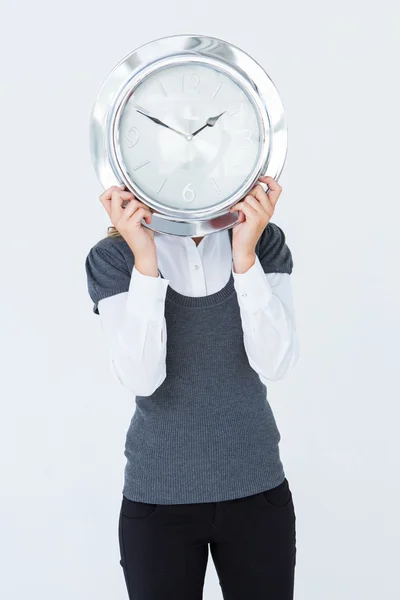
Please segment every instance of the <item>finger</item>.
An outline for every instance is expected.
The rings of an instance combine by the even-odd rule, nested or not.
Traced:
[[[135,210],[133,214],[130,218],[129,220],[132,220],[139,226],[142,220],[143,219],[147,219],[152,217],[152,213],[146,208],[145,208],[141,206]]]
[[[259,180],[267,183],[269,190],[267,193],[269,200],[274,208],[282,191],[282,187],[270,176],[259,176]]]
[[[100,199],[103,204],[106,202],[112,201],[111,200],[113,194],[117,194],[121,199],[125,200],[134,199],[135,197],[133,193],[129,191],[125,191],[118,189],[114,190],[111,190],[109,195],[105,196],[100,196]]]
[[[268,213],[272,210],[273,212],[273,206],[270,201],[269,197],[263,188],[260,184],[256,184],[249,193],[253,197],[258,201],[264,211]]]
[[[152,214],[151,211],[149,217],[147,214],[144,218],[147,224],[151,224],[152,218]]]
[[[269,188],[271,184],[271,189],[275,189],[278,188],[282,189],[282,188],[278,182],[273,178],[271,176],[261,175],[260,175],[258,179],[259,180],[267,184]]]
[[[125,221],[130,220],[133,215],[140,210],[144,211],[147,217],[152,215],[152,214],[149,208],[138,200],[131,200],[125,208],[121,214],[120,220]]]
[[[107,189],[99,196],[100,200],[101,201],[106,200],[110,200],[111,198],[111,193],[115,190],[124,190],[124,187],[126,186],[112,186]]]
[[[246,218],[246,220],[249,219],[253,220],[253,219],[258,217],[259,213],[259,212],[254,209],[251,205],[244,200],[239,202],[232,207],[231,207],[230,211],[235,211],[233,210],[241,211],[245,214]]]
[[[273,215],[274,209],[268,197],[263,190],[264,197],[260,201],[250,193],[246,197],[246,202],[252,206],[261,216],[267,215],[270,219]]]
[[[261,214],[266,212],[265,205],[265,197],[268,204],[270,203],[263,189],[262,191],[264,196],[262,205],[255,197],[258,191],[253,188],[246,196],[243,200],[232,206],[230,210],[235,210],[237,206],[240,206],[243,202],[247,202],[248,204],[252,206],[255,211]],[[266,210],[271,210],[270,205]]]
[[[100,199],[109,216],[112,222],[114,222],[115,216],[120,214],[118,207],[121,203],[122,200],[128,200],[134,198],[133,194],[130,192],[126,192],[119,190],[113,189],[115,190],[111,190],[111,197],[109,201],[106,196]]]
[[[110,216],[113,223],[120,219],[120,218],[126,209],[122,208],[122,203],[121,201],[130,199],[129,205],[131,202],[135,202],[133,194],[119,190],[111,190],[111,197],[110,202],[104,201],[105,205],[109,204]]]
[[[134,195],[130,192],[121,190],[117,188],[118,189],[111,189],[107,190],[107,193],[101,195],[100,200],[110,217],[112,213],[112,208],[111,203],[112,195],[115,194],[122,200],[129,200],[134,198]]]

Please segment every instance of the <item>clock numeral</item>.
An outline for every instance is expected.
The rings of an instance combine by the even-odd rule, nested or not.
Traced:
[[[190,183],[188,183],[183,190],[182,195],[184,201],[190,203],[188,202],[192,202],[195,199],[196,195],[193,189],[191,189],[192,184]]]
[[[250,130],[245,129],[243,130],[236,130],[239,132],[243,132],[244,136],[244,140],[245,140],[250,143],[243,145],[244,144],[239,144],[239,147],[244,148],[248,148],[252,146],[253,144],[253,140],[251,139],[252,133]]]
[[[194,73],[187,75],[182,74],[182,90],[183,94],[185,92],[185,88],[192,92],[197,92],[198,94],[199,90],[198,87],[200,83],[200,79],[198,75]],[[190,81],[185,86],[185,78]]]
[[[131,142],[130,148],[131,148],[136,145],[139,140],[140,135],[138,130],[136,127],[132,127],[127,131],[126,136],[129,142]]]

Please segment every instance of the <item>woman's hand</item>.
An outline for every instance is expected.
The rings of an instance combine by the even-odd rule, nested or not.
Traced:
[[[256,184],[243,200],[240,201],[230,208],[230,212],[241,211],[240,216],[239,223],[233,227],[232,238],[233,255],[236,269],[236,264],[248,265],[247,268],[251,266],[250,262],[255,260],[255,249],[258,241],[262,233],[273,215],[276,204],[283,188],[271,177],[267,176],[260,176],[259,181],[267,184],[269,189],[267,194],[260,184]],[[248,269],[245,268],[235,272],[243,272]]]
[[[111,186],[102,193],[99,198],[110,217],[112,224],[119,232],[128,244],[132,251],[135,257],[135,263],[148,264],[146,265],[154,264],[154,258],[157,265],[157,257],[156,246],[154,240],[154,231],[143,226],[141,222],[143,218],[150,225],[152,218],[151,209],[146,205],[135,198],[134,194],[124,189],[124,186]],[[127,205],[123,209],[122,204],[127,202]]]

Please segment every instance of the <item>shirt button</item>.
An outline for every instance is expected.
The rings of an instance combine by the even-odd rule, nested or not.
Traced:
[[[241,294],[243,297],[249,295],[247,293],[243,293]]]
[[[200,268],[199,265],[194,265],[194,269],[196,269],[196,270]]]

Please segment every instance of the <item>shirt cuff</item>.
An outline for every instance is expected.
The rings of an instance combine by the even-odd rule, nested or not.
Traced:
[[[148,276],[143,274],[139,271],[134,266],[132,270],[127,301],[127,307],[129,311],[133,311],[137,314],[139,312],[146,318],[150,320],[156,320],[164,315],[164,306],[169,280],[162,278],[159,272],[158,277]]]
[[[254,263],[246,272],[241,274],[235,273],[233,262],[232,265],[232,273],[240,307],[251,313],[255,313],[266,306],[270,301],[273,295],[272,289],[257,254],[256,259]]]

